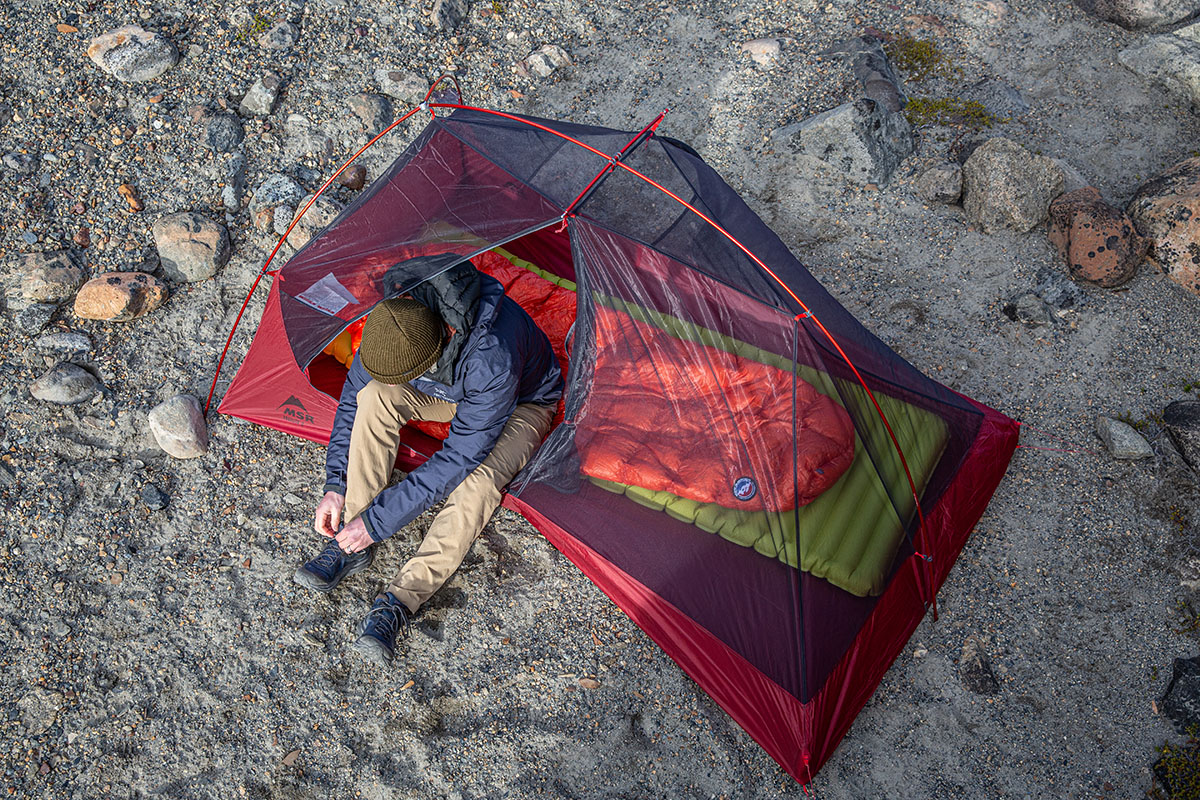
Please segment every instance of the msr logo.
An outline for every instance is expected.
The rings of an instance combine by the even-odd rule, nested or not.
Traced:
[[[290,417],[302,425],[308,425],[315,424],[314,418],[309,414],[301,401],[292,395],[278,407],[284,415]]]

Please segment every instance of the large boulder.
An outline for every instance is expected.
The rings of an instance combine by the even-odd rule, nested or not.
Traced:
[[[1128,29],[1134,29],[1169,25],[1193,17],[1200,9],[1194,0],[1075,0],[1076,4],[1083,10],[1100,18],[1117,24]]]
[[[156,79],[178,62],[178,52],[171,42],[156,32],[149,32],[136,25],[127,25],[96,37],[90,42],[87,52],[92,61],[107,73],[123,82],[145,82]]]
[[[1171,439],[1187,463],[1195,469],[1200,470],[1200,400],[1175,401],[1166,407],[1163,415],[1164,425]]]
[[[186,459],[199,457],[207,452],[209,440],[207,428],[199,402],[195,397],[180,394],[161,403],[149,412],[148,419],[150,429],[156,441],[163,450],[175,458]]]
[[[1162,174],[1139,187],[1126,210],[1139,232],[1150,241],[1149,258],[1172,280],[1191,291],[1200,294],[1200,157],[1179,162]]]
[[[142,272],[112,272],[93,278],[80,288],[75,298],[74,311],[79,318],[116,322],[131,321],[159,307],[168,297],[167,286],[157,278]]]
[[[1118,53],[1118,61],[1132,72],[1154,81],[1196,104],[1200,104],[1200,24],[1193,24],[1172,33],[1149,37]]]
[[[1160,702],[1162,713],[1173,722],[1180,733],[1192,735],[1200,725],[1200,656],[1188,659],[1174,659],[1172,678]]]
[[[1105,203],[1096,187],[1087,187],[1060,195],[1049,207],[1050,221],[1048,235],[1074,278],[1091,282],[1105,288],[1117,287],[1132,278],[1148,249],[1150,241],[1139,235],[1132,221],[1124,212]]]
[[[87,278],[86,269],[78,264],[70,251],[63,250],[22,254],[20,261],[21,283],[21,292],[26,299],[40,303],[59,303],[71,298]]]
[[[1050,201],[1061,193],[1064,179],[1062,171],[1051,159],[1031,153],[1019,144],[1004,138],[993,138],[977,146],[963,165],[963,204],[969,220],[987,233],[1005,228],[1021,233],[1028,232],[1046,218]]]
[[[771,135],[786,142],[795,153],[815,157],[859,184],[871,183],[884,184],[889,180],[897,167],[914,149],[913,133],[910,125],[902,114],[890,112],[882,105],[867,97],[839,106],[799,122],[778,129]]]
[[[154,225],[152,231],[162,268],[170,279],[181,282],[196,282],[212,277],[218,269],[228,262],[232,251],[229,236],[224,226],[202,215],[192,212],[181,212],[161,218]]]

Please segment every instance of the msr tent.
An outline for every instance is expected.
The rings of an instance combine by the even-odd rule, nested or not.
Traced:
[[[511,487],[504,503],[524,516],[589,577],[791,775],[806,785],[832,752],[928,608],[1006,469],[1017,442],[1017,422],[924,376],[871,334],[831,297],[735,192],[687,146],[654,133],[660,119],[636,133],[471,108],[457,103],[425,103],[431,122],[384,174],[276,273],[254,342],[218,408],[221,412],[325,443],[361,320],[375,304],[467,259],[497,278],[547,332],[566,370],[567,388],[553,432]],[[444,431],[427,425],[404,430],[399,465],[412,470],[439,447]]]

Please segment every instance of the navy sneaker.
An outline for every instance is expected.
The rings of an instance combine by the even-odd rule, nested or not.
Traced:
[[[367,659],[385,667],[390,665],[394,657],[396,636],[402,631],[407,634],[409,627],[408,610],[391,592],[378,596],[363,621],[359,637],[353,644],[353,648]]]
[[[327,593],[333,590],[340,581],[369,567],[374,558],[374,545],[353,554],[344,553],[336,541],[331,540],[320,554],[297,569],[294,578],[296,583],[319,592]]]

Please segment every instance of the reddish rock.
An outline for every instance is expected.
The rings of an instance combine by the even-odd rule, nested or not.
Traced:
[[[160,306],[168,296],[167,286],[160,280],[150,275],[138,272],[126,273],[113,272],[104,274],[85,283],[79,290],[75,298],[74,311],[79,318],[118,322],[130,321],[151,311]]]
[[[1150,240],[1149,258],[1171,279],[1190,291],[1200,295],[1200,158],[1192,158],[1178,163],[1159,176],[1146,183],[1137,190],[1127,210],[1139,233]]]
[[[355,191],[362,189],[365,184],[366,174],[365,166],[360,165],[352,165],[345,170],[338,176],[337,181],[340,185]]]
[[[1137,232],[1132,221],[1124,212],[1105,203],[1097,189],[1089,186],[1060,195],[1049,207],[1050,222],[1048,236],[1066,262],[1073,278],[1093,282],[1104,288],[1115,288],[1132,278],[1147,252],[1149,242]]]

